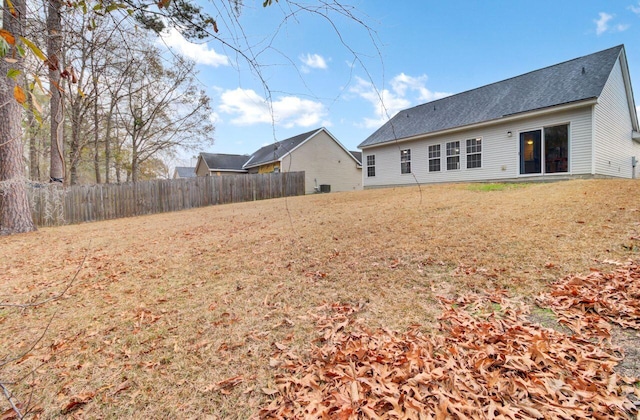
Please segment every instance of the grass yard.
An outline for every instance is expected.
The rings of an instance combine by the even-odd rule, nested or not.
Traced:
[[[65,415],[87,418],[251,418],[276,397],[279,373],[274,353],[304,359],[319,342],[318,319],[322,305],[340,304],[359,309],[353,316],[365,328],[404,332],[412,328],[427,336],[438,333],[438,316],[443,312],[437,296],[453,299],[470,292],[482,293],[505,289],[514,300],[535,307],[534,299],[553,281],[571,274],[588,274],[591,270],[614,271],[613,262],[640,261],[640,183],[626,180],[578,180],[555,183],[487,186],[471,184],[439,185],[316,195],[203,208],[189,211],[40,230],[35,233],[0,238],[0,302],[24,303],[42,300],[62,292],[82,263],[77,279],[62,298],[35,308],[0,308],[0,361],[27,352],[23,358],[0,367],[0,382],[20,381],[10,387],[24,408],[29,400],[43,418]],[[636,354],[628,351],[626,374],[638,376]],[[625,347],[639,348],[636,331],[625,333]],[[545,309],[536,311],[541,318],[553,318],[553,313]],[[3,399],[0,413],[10,408]]]

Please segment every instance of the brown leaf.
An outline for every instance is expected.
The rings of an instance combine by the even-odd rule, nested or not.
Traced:
[[[63,406],[61,410],[61,414],[65,415],[77,409],[81,406],[87,403],[92,400],[95,395],[95,392],[88,391],[90,392],[85,392],[71,397],[69,401]]]
[[[120,384],[113,393],[112,395],[114,396],[127,389],[131,387],[132,383],[130,380],[126,380]]]
[[[243,382],[243,377],[244,376],[240,375],[238,376],[232,377],[216,383],[217,388],[220,389],[226,388],[230,388],[234,387]]]

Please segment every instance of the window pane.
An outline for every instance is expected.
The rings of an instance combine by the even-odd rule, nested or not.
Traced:
[[[468,169],[475,168],[480,168],[481,166],[481,154],[477,153],[479,154],[471,154],[467,155],[467,167]]]
[[[534,131],[524,132],[520,133],[520,174],[526,174],[541,173],[541,130],[535,130]]]
[[[411,166],[410,162],[411,158],[411,153],[410,149],[405,149],[400,151],[401,170],[401,174],[406,174],[411,173]]]
[[[447,157],[447,170],[455,170],[460,169],[460,158],[459,156],[455,156],[453,157]]]
[[[545,173],[555,173],[568,172],[568,125],[559,125],[561,126],[548,127],[544,129],[544,135],[545,149],[544,153],[545,157]]]
[[[460,143],[461,142],[458,141],[454,142],[450,142],[446,144],[446,152],[447,156],[452,156],[461,154],[460,153]]]
[[[440,145],[431,145],[433,146],[429,146],[429,158],[439,158],[440,156]]]

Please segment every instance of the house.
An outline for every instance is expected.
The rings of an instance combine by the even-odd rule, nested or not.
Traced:
[[[175,167],[173,177],[173,179],[190,178],[196,177],[195,168],[196,167]]]
[[[197,160],[195,172],[197,176],[215,176],[239,174],[245,174],[248,172],[242,167],[249,157],[248,155],[225,154],[209,153],[200,153]]]
[[[358,151],[349,151],[349,153],[358,161],[360,168],[362,165],[362,152]]]
[[[636,178],[636,161],[640,158],[640,138],[637,116],[624,46],[615,47],[401,111],[359,145],[363,152],[363,184],[365,188],[437,182],[506,180],[541,180],[575,177],[609,177]]]
[[[196,170],[198,176],[229,173],[247,173],[256,174],[279,172],[305,172],[305,193],[350,191],[362,189],[362,163],[340,143],[326,128],[319,128],[263,147],[250,155],[226,155],[206,153],[200,153]]]

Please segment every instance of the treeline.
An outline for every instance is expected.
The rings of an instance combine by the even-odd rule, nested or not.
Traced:
[[[162,38],[151,28],[130,17],[132,9],[124,4],[112,3],[94,3],[91,11],[82,3],[57,4],[58,10],[52,9],[50,2],[45,2],[46,7],[28,3],[30,13],[25,26],[25,38],[32,40],[36,47],[47,45],[46,60],[38,60],[38,54],[26,54],[23,76],[25,99],[23,117],[23,132],[29,179],[40,182],[61,181],[68,185],[99,183],[116,183],[168,176],[168,161],[179,147],[192,148],[212,141],[213,127],[210,118],[211,112],[210,101],[197,79],[193,62],[169,52],[161,43]],[[52,14],[58,17],[59,28],[52,31]]]

